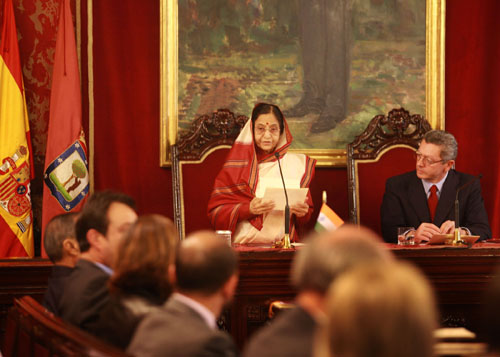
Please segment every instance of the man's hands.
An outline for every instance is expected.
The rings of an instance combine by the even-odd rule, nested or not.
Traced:
[[[431,237],[435,234],[450,234],[454,232],[455,226],[455,221],[447,220],[439,227],[431,223],[422,223],[416,231],[415,236],[415,241],[418,245],[418,243],[424,243],[430,240]],[[461,234],[468,234],[468,232],[461,228]]]
[[[415,233],[415,241],[418,245],[420,243],[429,241],[431,237],[435,234],[441,234],[440,228],[439,228],[435,225],[431,223],[422,223],[418,228]]]

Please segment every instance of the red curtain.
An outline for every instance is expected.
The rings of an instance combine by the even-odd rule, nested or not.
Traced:
[[[127,193],[136,199],[140,213],[156,212],[172,216],[171,174],[169,170],[159,168],[159,130],[160,126],[159,99],[159,1],[152,1],[121,0],[119,1],[93,1],[94,67],[95,143],[95,190],[110,188]]]
[[[446,28],[446,129],[455,135],[459,144],[459,151],[456,169],[474,174],[483,173],[482,186],[484,199],[494,237],[500,237],[500,191],[499,170],[500,158],[499,152],[500,128],[500,24],[498,17],[500,10],[500,1],[494,0],[471,1],[467,0],[447,0]]]

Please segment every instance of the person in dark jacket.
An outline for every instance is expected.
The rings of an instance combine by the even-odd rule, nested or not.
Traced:
[[[56,315],[60,316],[59,307],[59,302],[63,293],[67,277],[71,274],[80,255],[80,250],[75,231],[75,223],[78,216],[77,212],[71,212],[58,215],[52,218],[47,225],[45,229],[44,244],[45,252],[54,264],[51,274],[48,280],[48,286],[43,299],[43,306]]]
[[[137,325],[145,315],[164,303],[173,290],[168,277],[168,270],[174,263],[175,251],[178,240],[178,235],[172,220],[160,215],[146,215],[140,217],[131,228],[119,246],[113,266],[113,274],[108,283],[110,298],[101,311],[94,332],[99,337],[120,348],[126,349]]]

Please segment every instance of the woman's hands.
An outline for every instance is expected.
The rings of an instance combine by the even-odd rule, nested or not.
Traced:
[[[296,203],[290,207],[290,212],[291,214],[295,214],[298,217],[302,217],[306,215],[308,213],[309,209],[309,205],[306,203]]]
[[[251,214],[255,215],[259,215],[263,214],[268,213],[274,209],[275,205],[273,201],[255,197],[250,203],[249,209]],[[294,214],[298,217],[303,217],[308,213],[309,209],[309,205],[306,203],[296,203],[290,207],[290,214]]]
[[[249,209],[251,214],[255,215],[259,215],[263,214],[268,213],[273,210],[275,206],[274,201],[270,200],[266,200],[261,198],[256,197],[250,202],[250,206]]]

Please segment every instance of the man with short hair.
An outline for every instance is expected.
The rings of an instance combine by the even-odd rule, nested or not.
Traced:
[[[171,272],[171,278],[176,284],[176,291],[164,305],[157,311],[145,317],[138,327],[127,351],[136,356],[237,356],[237,350],[230,336],[217,328],[216,320],[225,305],[232,300],[238,281],[238,261],[236,253],[229,247],[225,241],[219,238],[211,231],[199,231],[188,236],[179,246],[175,263],[175,272]]]
[[[80,250],[79,245],[76,239],[75,228],[75,222],[78,217],[78,213],[73,212],[56,215],[50,220],[45,229],[44,246],[46,253],[54,265],[52,269],[51,275],[48,280],[48,286],[44,296],[43,306],[59,317],[59,302],[61,298],[67,278],[72,272],[80,256]]]
[[[316,329],[324,315],[327,291],[329,286],[340,274],[361,264],[382,262],[391,259],[390,253],[383,248],[381,238],[368,229],[355,226],[345,225],[332,232],[325,232],[308,240],[305,247],[297,252],[292,265],[291,280],[298,291],[295,301],[296,307],[281,312],[270,325],[259,330],[249,341],[242,355],[248,357],[312,356],[313,352],[313,342]]]
[[[386,188],[381,207],[381,218],[382,234],[386,242],[397,243],[397,227],[416,227],[415,241],[420,242],[428,241],[434,234],[448,234],[453,232],[455,227],[455,198],[458,189],[464,186],[458,196],[460,208],[459,213],[459,222],[462,234],[470,234],[479,235],[482,240],[492,237],[482,196],[480,183],[474,176],[455,171],[454,167],[458,149],[457,143],[453,135],[445,131],[433,130],[426,133],[416,152],[416,170],[400,175],[389,178],[386,183]]]
[[[91,333],[97,319],[100,310],[105,304],[109,296],[106,284],[112,272],[111,267],[117,247],[124,235],[137,218],[134,200],[125,194],[110,191],[96,192],[90,197],[83,209],[76,223],[76,233],[81,252],[81,256],[67,281],[60,305],[61,317],[67,321]]]

